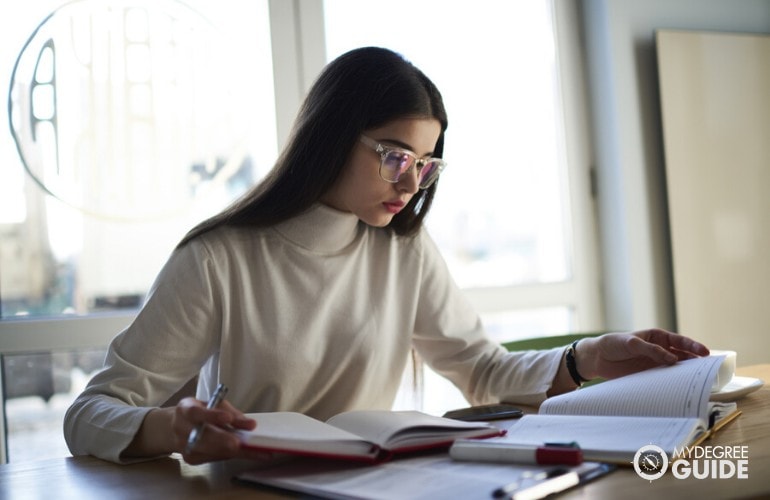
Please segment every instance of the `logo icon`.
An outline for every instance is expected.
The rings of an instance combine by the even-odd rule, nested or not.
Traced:
[[[661,478],[668,468],[669,462],[668,457],[664,450],[658,446],[652,444],[644,446],[637,451],[632,462],[636,472],[641,478],[651,481]]]

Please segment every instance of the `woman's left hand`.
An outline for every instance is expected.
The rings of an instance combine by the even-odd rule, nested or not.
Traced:
[[[607,334],[597,337],[583,339],[578,343],[575,354],[577,369],[585,379],[600,378],[610,379],[619,377],[658,366],[673,364],[680,360],[709,355],[709,351],[706,346],[685,336],[659,329],[650,329],[631,333],[617,333]]]

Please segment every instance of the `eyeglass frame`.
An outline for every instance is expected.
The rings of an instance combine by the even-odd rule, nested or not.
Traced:
[[[437,172],[432,177],[429,183],[423,186],[421,181],[418,185],[419,189],[428,189],[438,178],[447,165],[447,162],[440,158],[433,157],[425,159],[417,157],[417,154],[407,149],[400,147],[384,145],[377,141],[367,136],[362,134],[359,139],[362,143],[381,155],[380,164],[378,171],[380,178],[388,183],[395,184],[399,182],[402,176],[416,167],[419,179],[419,173],[426,164],[433,162],[438,163]],[[406,169],[400,172],[395,180],[390,180],[383,176],[382,170],[385,158],[391,152],[397,152],[404,153],[414,159],[411,165]]]

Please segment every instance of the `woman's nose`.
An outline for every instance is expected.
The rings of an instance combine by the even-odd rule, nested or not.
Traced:
[[[419,175],[418,170],[416,165],[414,165],[410,168],[400,176],[398,181],[397,186],[400,191],[409,193],[413,194],[417,192],[419,188]]]

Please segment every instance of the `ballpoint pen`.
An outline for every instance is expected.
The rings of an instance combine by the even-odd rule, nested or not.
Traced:
[[[534,473],[527,471],[518,480],[499,488],[492,492],[492,498],[507,498],[513,500],[530,500],[542,498],[549,495],[562,492],[572,487],[585,484],[595,479],[603,476],[615,470],[616,466],[609,464],[600,464],[588,464],[575,468],[558,467]]]
[[[187,441],[185,452],[186,454],[190,454],[202,436],[205,424],[200,424],[191,431]],[[217,407],[224,398],[228,391],[228,387],[221,383],[216,388],[213,394],[207,404],[207,409],[212,409]]]

